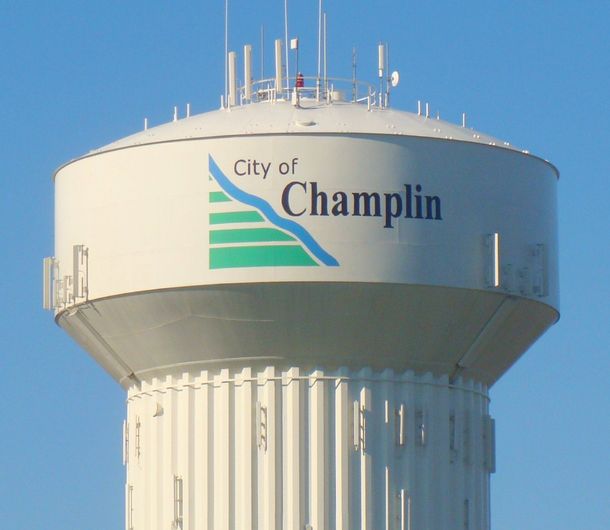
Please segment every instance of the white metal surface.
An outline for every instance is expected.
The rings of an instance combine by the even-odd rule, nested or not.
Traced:
[[[456,369],[491,385],[557,317],[556,173],[548,163],[512,150],[469,142],[391,135],[306,133],[191,139],[102,151],[64,166],[56,175],[56,271],[61,293],[56,302],[60,323],[121,382],[210,363],[282,360],[298,366],[358,364],[452,374]],[[87,249],[86,297],[71,284],[75,248]],[[347,121],[351,114],[353,105],[343,107]]]
[[[464,501],[470,501],[469,529],[487,530],[489,469],[484,456],[493,453],[493,445],[483,450],[489,422],[486,387],[459,379],[450,385],[447,378],[425,374],[342,370],[335,371],[262,368],[258,370],[249,369],[208,371],[147,381],[129,391],[127,431],[130,437],[127,482],[133,498],[132,528],[163,529],[176,520],[173,489],[176,476],[183,484],[182,529],[247,528],[301,530],[308,525],[315,529],[352,528],[462,530]],[[400,408],[406,411],[405,443],[399,445],[395,436]],[[360,422],[361,439],[366,441],[357,448],[352,444],[350,424]],[[426,444],[419,442],[417,417],[426,416]],[[448,445],[450,417],[460,436],[452,448]],[[253,426],[264,433],[264,443],[247,433]],[[141,431],[138,450],[134,443],[136,424]],[[358,404],[359,419],[352,416],[352,402]],[[386,422],[385,407],[392,413]],[[159,405],[164,413],[154,415]],[[258,405],[264,414],[255,413]],[[213,523],[207,526],[211,512]]]
[[[519,285],[520,270],[534,268],[537,245],[545,247],[548,292],[541,301],[557,308],[556,237],[556,179],[552,167],[534,158],[508,150],[461,142],[450,142],[410,137],[308,134],[304,136],[270,135],[174,142],[106,152],[79,160],[63,168],[56,177],[56,259],[71,272],[73,245],[84,244],[92,250],[89,265],[89,299],[134,292],[183,286],[262,281],[338,281],[408,283],[486,289],[486,236],[497,232],[502,240],[501,262],[510,294],[536,298],[531,284]],[[301,225],[322,248],[338,262],[338,266],[301,267],[211,268],[209,232],[236,223],[214,221],[225,213],[254,210],[267,217],[258,225],[243,219],[237,228],[282,228],[276,219],[268,219],[267,210],[248,204],[240,197],[226,197],[226,202],[212,202],[210,194],[227,192],[212,173],[223,177],[241,192],[265,200],[278,217]],[[365,194],[375,194],[377,201],[366,200]],[[343,205],[335,196],[342,193]]]

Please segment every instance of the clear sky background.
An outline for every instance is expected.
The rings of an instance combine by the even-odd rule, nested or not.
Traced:
[[[401,71],[401,84],[393,93],[393,107],[414,111],[418,99],[429,102],[442,118],[458,123],[467,111],[469,125],[551,160],[560,169],[559,200],[561,319],[491,390],[492,412],[497,421],[497,471],[492,480],[492,529],[497,530],[606,530],[610,528],[610,277],[610,2],[606,0],[463,0],[363,2],[359,0],[328,1],[330,75],[350,78],[352,45],[358,47],[360,79],[375,81],[376,44],[382,39],[390,43],[392,67]],[[52,316],[41,309],[41,258],[53,254],[53,171],[67,160],[141,129],[144,116],[153,125],[171,120],[173,106],[191,102],[194,113],[217,108],[223,89],[223,2],[195,0],[107,0],[103,2],[67,0],[0,0],[0,462],[0,527],[13,530],[122,530],[124,471],[121,462],[121,426],[124,413],[124,391],[53,323]],[[275,37],[283,37],[283,1],[231,1],[230,47],[239,51],[244,43],[252,42],[258,66],[260,24],[265,24],[267,52]],[[317,1],[291,1],[289,21],[290,35],[301,37],[302,68],[307,76],[316,72]]]

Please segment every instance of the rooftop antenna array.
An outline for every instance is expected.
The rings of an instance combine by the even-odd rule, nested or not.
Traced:
[[[299,79],[301,85],[297,87],[296,83],[299,76],[299,37],[289,38],[288,19],[288,0],[284,0],[284,39],[275,39],[274,44],[275,66],[275,76],[273,89],[268,81],[264,88],[264,45],[265,37],[264,24],[260,29],[260,80],[255,82],[252,76],[252,45],[244,45],[244,82],[242,86],[238,85],[236,64],[237,54],[228,50],[228,27],[229,9],[228,0],[225,0],[225,33],[224,44],[226,57],[225,63],[225,91],[221,98],[221,108],[229,109],[233,106],[267,99],[271,101],[282,100],[290,100],[298,106],[302,95],[312,95],[312,89],[304,86],[304,76]],[[389,46],[385,43],[378,43],[378,75],[379,85],[377,90],[369,88],[367,97],[362,100],[358,100],[357,60],[356,48],[352,48],[352,58],[351,101],[355,103],[366,101],[369,111],[373,106],[382,109],[389,106],[391,89],[398,85],[399,75],[397,71],[390,72],[389,63]],[[343,100],[343,91],[335,89],[335,84],[330,85],[328,73],[328,31],[327,14],[323,9],[323,2],[318,0],[318,46],[317,69],[315,81],[315,100],[319,102],[323,97],[327,104]],[[291,89],[290,55],[289,50],[295,50],[295,88]],[[345,82],[346,80],[336,79],[332,81]],[[254,93],[254,85],[258,86]]]

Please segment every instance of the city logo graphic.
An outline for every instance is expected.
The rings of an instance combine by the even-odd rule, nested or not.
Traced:
[[[295,221],[280,216],[267,201],[236,186],[224,173],[210,154],[209,159],[209,257],[210,269],[244,268],[251,267],[282,267],[339,266],[338,261],[321,247],[308,231]]]

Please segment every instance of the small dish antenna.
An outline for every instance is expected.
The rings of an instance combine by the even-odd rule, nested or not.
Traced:
[[[398,71],[393,71],[390,78],[390,82],[392,87],[396,87],[399,83],[400,78],[399,73]]]

